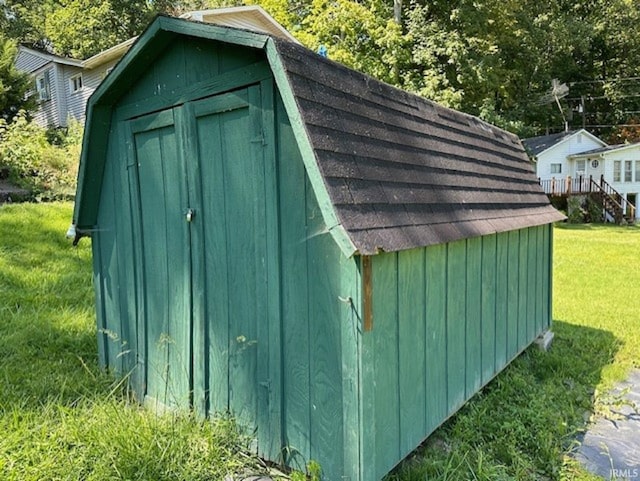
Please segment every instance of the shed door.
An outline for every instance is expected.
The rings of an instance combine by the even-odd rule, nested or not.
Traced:
[[[208,332],[208,369],[203,380],[205,393],[209,392],[209,410],[217,412],[230,410],[243,423],[252,424],[258,420],[258,413],[267,412],[268,366],[268,321],[266,305],[266,286],[267,282],[264,161],[262,132],[257,89],[252,89],[196,102],[193,107],[197,145],[201,199],[202,240],[205,272],[203,276],[204,288],[205,322],[204,330]]]
[[[141,354],[146,360],[146,395],[170,405],[191,404],[197,411],[206,413],[231,411],[244,425],[257,427],[259,439],[277,441],[268,432],[278,430],[272,418],[278,416],[279,409],[270,409],[269,396],[279,391],[269,371],[279,369],[269,358],[277,352],[279,317],[269,315],[268,294],[269,266],[276,270],[274,247],[266,245],[278,229],[271,213],[276,211],[275,196],[266,193],[265,173],[267,141],[263,127],[262,90],[258,85],[194,102],[130,122],[137,167],[130,177],[133,193],[140,210],[140,233],[134,233],[139,242],[140,297],[141,339],[147,339]]]
[[[131,267],[136,270],[137,300],[138,355],[143,373],[136,390],[147,401],[152,400],[167,406],[183,406],[189,403],[191,359],[190,344],[190,301],[191,283],[190,260],[190,234],[185,218],[185,210],[188,206],[187,187],[184,172],[185,162],[180,150],[173,109],[141,118],[130,122],[134,161],[129,164],[129,172],[131,199],[134,210],[132,229],[135,241],[137,265]]]

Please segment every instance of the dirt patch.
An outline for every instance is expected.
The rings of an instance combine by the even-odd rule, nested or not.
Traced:
[[[15,186],[11,184],[5,180],[0,179],[0,204],[10,202],[17,202],[27,200],[30,196],[30,192],[24,189]]]

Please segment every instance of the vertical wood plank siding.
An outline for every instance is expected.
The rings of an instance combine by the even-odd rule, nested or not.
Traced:
[[[272,144],[277,161],[275,171],[265,166],[270,199],[278,211],[263,213],[272,225],[279,224],[277,232],[268,231],[267,250],[280,252],[277,256],[267,256],[268,269],[267,289],[278,298],[265,298],[264,310],[279,314],[279,327],[247,332],[247,340],[257,339],[264,346],[281,335],[280,345],[269,352],[269,366],[257,366],[272,374],[261,390],[270,395],[269,408],[282,425],[273,427],[279,434],[267,441],[259,435],[271,459],[286,459],[293,467],[304,468],[310,459],[323,459],[322,468],[328,479],[360,480],[360,414],[359,395],[360,375],[359,344],[361,313],[360,273],[356,259],[346,259],[327,231],[280,98],[273,99],[273,90],[268,90],[262,101],[276,119],[264,122],[263,141],[254,145]],[[139,181],[126,159],[136,158],[119,111],[115,110],[109,147],[110,162],[106,163],[94,249],[99,275],[96,281],[96,292],[103,308],[99,316],[101,358],[105,364],[123,374],[131,372],[134,389],[144,393],[144,375],[137,363],[155,341],[141,338],[140,307],[145,301],[136,289],[141,273],[135,271],[137,259],[144,254],[135,249],[139,227],[132,213],[140,209],[131,203],[136,196],[128,190]],[[191,341],[196,365],[202,363],[208,367],[186,373],[185,380],[191,376],[194,384],[194,408],[202,414],[225,404],[227,392],[219,392],[221,386],[202,378],[203,371],[221,369],[226,365],[228,334],[223,326],[213,326],[215,318],[226,318],[228,314],[212,312],[214,308],[237,310],[236,317],[249,305],[239,297],[229,303],[210,303],[213,279],[206,278],[206,289],[193,291],[194,317],[203,317],[205,324],[194,324]],[[181,40],[122,99],[122,105],[137,103],[142,110],[149,96],[156,97],[159,79],[171,74],[195,82],[257,60],[253,55],[240,55],[233,49],[194,40]],[[215,246],[210,229],[224,233],[228,215],[191,230],[193,253],[193,285],[200,285],[205,274],[198,266],[200,255],[212,272],[226,253],[223,246]],[[190,196],[206,200],[231,187],[219,185],[222,174],[213,175],[210,166],[189,179]],[[216,129],[208,129],[209,137],[201,136],[197,149],[210,151],[202,142],[215,142]],[[198,60],[208,48],[207,64]],[[225,289],[226,284],[220,281],[215,289]],[[159,87],[169,90],[172,86],[165,82]],[[208,353],[199,348],[200,344],[209,346]],[[238,386],[250,394],[254,388]],[[247,294],[239,288],[237,297]],[[181,58],[193,55],[192,62]],[[187,49],[182,42],[193,45]]]
[[[276,104],[277,152],[279,178],[280,232],[281,245],[282,359],[283,444],[287,447],[283,455],[291,466],[303,469],[310,459],[322,459],[322,470],[328,479],[341,479],[345,476],[354,481],[359,480],[359,428],[358,387],[359,377],[357,341],[360,318],[355,306],[360,306],[360,280],[354,259],[346,259],[326,230],[319,207],[308,180],[282,103],[279,98]]]
[[[364,421],[373,423],[372,438],[364,441],[363,458],[375,465],[374,479],[380,478],[505,366],[551,324],[546,296],[550,291],[550,275],[547,269],[550,252],[550,226],[546,225],[425,248],[373,256],[373,302],[374,330],[363,335],[363,366],[374,366],[363,381],[364,405]],[[374,382],[372,403],[367,405],[367,382]]]

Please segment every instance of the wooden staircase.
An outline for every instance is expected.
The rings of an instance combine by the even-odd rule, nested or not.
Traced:
[[[591,177],[590,182],[593,183],[595,192],[598,196],[606,213],[613,219],[616,224],[631,223],[635,222],[635,206],[631,203],[601,177],[600,184],[594,182]]]
[[[595,197],[602,205],[605,215],[605,220],[613,221],[617,224],[629,223],[633,223],[635,219],[636,207],[604,180],[602,175],[599,183],[590,176],[588,177],[580,176],[573,178],[569,176],[565,179],[540,180],[540,184],[547,195],[551,197],[569,197],[573,195],[590,195]]]

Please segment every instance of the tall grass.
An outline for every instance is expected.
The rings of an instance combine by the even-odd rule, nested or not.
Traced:
[[[22,205],[0,205],[0,479],[10,481],[75,480],[221,480],[228,474],[260,470],[257,461],[246,454],[250,440],[231,419],[223,417],[204,422],[186,415],[156,416],[129,402],[112,378],[98,367],[89,241],[83,241],[76,249],[63,237],[71,216],[71,204]]]

